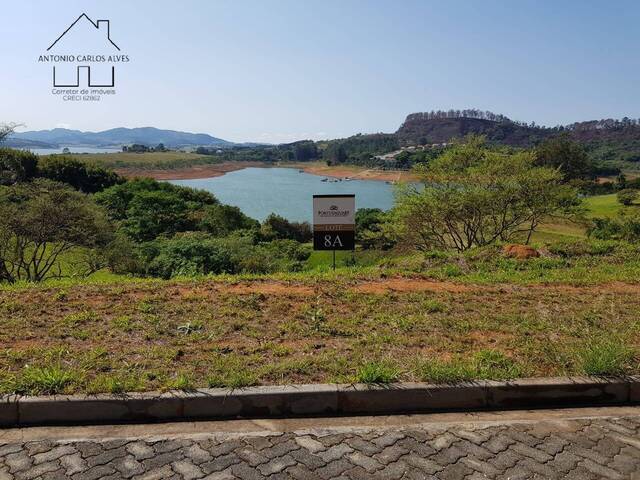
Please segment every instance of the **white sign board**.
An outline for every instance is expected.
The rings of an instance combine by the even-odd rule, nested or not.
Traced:
[[[355,195],[313,195],[313,223],[314,245],[314,250],[353,250],[355,245]]]
[[[314,195],[313,200],[313,222],[314,226],[319,225],[355,225],[355,195]]]

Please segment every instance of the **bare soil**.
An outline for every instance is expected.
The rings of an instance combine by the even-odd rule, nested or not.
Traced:
[[[516,367],[517,376],[549,376],[581,373],[581,354],[593,341],[617,342],[637,352],[640,345],[640,285],[618,282],[579,286],[568,284],[471,284],[417,277],[396,276],[374,280],[363,276],[341,280],[215,280],[126,282],[65,287],[37,286],[0,290],[0,391],[13,392],[29,368],[58,368],[73,375],[64,388],[66,393],[123,390],[150,390],[218,385],[336,382],[353,382],[360,367],[370,362],[386,362],[396,366],[400,380],[421,380],[420,362],[469,362],[482,352],[498,352]],[[637,361],[632,363],[628,373],[640,373]]]

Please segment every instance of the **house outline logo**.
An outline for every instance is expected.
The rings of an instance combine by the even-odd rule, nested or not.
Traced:
[[[83,18],[90,22],[97,30],[100,30],[100,23],[106,23],[107,29],[107,39],[119,52],[120,49],[113,41],[110,37],[110,20],[104,19],[100,19],[95,22],[88,17],[86,13],[82,13],[53,43],[46,49],[49,51],[56,45],[56,43],[60,40]]]
[[[53,63],[52,72],[53,87],[66,88],[79,88],[86,78],[86,86],[90,88],[115,88],[115,63],[129,61],[128,55],[113,55],[109,54],[99,55],[48,55],[56,50],[56,45],[60,49],[60,43],[81,22],[86,22],[91,36],[93,31],[102,33],[105,45],[111,52],[121,52],[121,48],[111,39],[111,21],[107,19],[99,19],[94,21],[84,12],[69,25],[46,50],[47,55],[41,55],[39,61],[46,61]],[[92,72],[92,65],[99,65],[97,77],[104,76],[96,80]],[[60,68],[67,69],[62,76],[64,80],[59,79],[59,72],[55,69]],[[68,64],[61,68],[60,63]],[[67,65],[73,62],[73,66]],[[82,46],[78,45],[75,49]]]

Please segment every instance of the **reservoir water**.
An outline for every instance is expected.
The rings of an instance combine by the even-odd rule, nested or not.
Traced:
[[[231,172],[219,177],[200,179],[175,180],[170,183],[211,191],[222,203],[238,206],[248,216],[262,221],[271,213],[275,213],[292,221],[312,221],[312,195],[337,193],[344,194],[356,194],[356,208],[379,208],[388,211],[393,205],[393,186],[383,181],[362,180],[340,181],[336,182],[322,181],[325,177],[309,174],[290,168],[255,168],[251,167]]]

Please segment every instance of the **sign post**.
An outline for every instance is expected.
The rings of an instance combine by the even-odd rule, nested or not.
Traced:
[[[355,194],[334,194],[332,195],[313,195],[313,238],[314,250],[326,251],[333,250],[333,270],[336,266],[336,250],[355,250]]]

